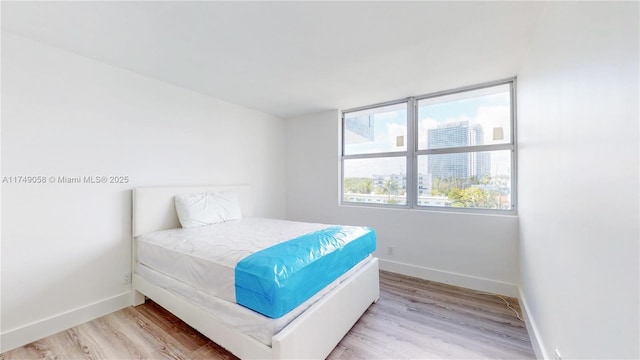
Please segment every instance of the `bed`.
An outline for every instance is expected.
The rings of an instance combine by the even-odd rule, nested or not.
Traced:
[[[243,221],[257,227],[254,232],[266,223],[262,220],[252,218],[252,195],[250,186],[244,185],[228,186],[180,187],[152,187],[133,189],[132,230],[133,234],[132,263],[133,274],[132,279],[134,305],[141,305],[148,297],[174,314],[209,338],[240,358],[247,359],[322,359],[328,355],[370,305],[379,299],[378,260],[370,254],[314,295],[283,315],[278,314],[272,318],[257,313],[227,300],[222,296],[211,296],[211,292],[205,292],[187,281],[181,281],[180,277],[157,272],[146,266],[146,261],[139,261],[138,240],[142,245],[146,236],[159,234],[169,237],[180,227],[174,200],[176,195],[210,192],[234,192],[241,207]],[[295,231],[301,233],[313,228],[312,224],[300,223]],[[285,226],[285,221],[266,222],[270,227]],[[242,318],[240,326],[227,319]],[[294,231],[278,229],[275,233]],[[235,231],[231,222],[228,231]],[[147,251],[141,246],[141,255]]]

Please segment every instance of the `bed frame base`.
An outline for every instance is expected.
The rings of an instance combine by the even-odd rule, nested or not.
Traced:
[[[145,295],[221,346],[242,359],[325,359],[371,304],[377,302],[379,295],[379,282],[378,259],[374,258],[336,288],[313,305],[272,338],[272,347],[268,346],[251,337],[221,323],[202,309],[164,289],[154,285],[137,275],[133,275],[134,301],[138,305],[144,302]]]

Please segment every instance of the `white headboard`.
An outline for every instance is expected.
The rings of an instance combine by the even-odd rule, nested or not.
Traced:
[[[222,186],[153,187],[143,187],[134,189],[132,196],[132,232],[134,237],[141,234],[153,231],[163,230],[175,228],[179,228],[180,224],[175,209],[174,196],[178,194],[207,192],[214,191],[233,191],[237,194],[243,216],[252,216],[252,194],[250,185],[224,185]]]

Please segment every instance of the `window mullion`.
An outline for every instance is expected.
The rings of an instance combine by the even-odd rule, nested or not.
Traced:
[[[360,154],[344,155],[342,156],[343,160],[356,159],[382,158],[395,157],[403,157],[407,156],[408,151],[403,151],[401,152],[396,152],[376,153]]]
[[[407,183],[406,193],[407,199],[407,204],[410,208],[414,208],[417,203],[417,159],[416,155],[417,143],[417,129],[416,125],[417,111],[416,101],[415,98],[409,98],[408,102],[407,117]]]
[[[417,155],[434,155],[443,154],[460,153],[477,152],[481,152],[503,150],[513,150],[515,145],[507,143],[508,144],[482,145],[459,147],[443,148],[435,149],[431,149],[417,150]]]

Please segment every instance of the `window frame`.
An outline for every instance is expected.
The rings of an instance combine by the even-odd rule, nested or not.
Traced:
[[[349,205],[373,207],[392,208],[408,208],[412,205],[409,196],[410,183],[408,173],[410,170],[410,165],[408,160],[412,143],[410,133],[410,123],[407,119],[407,150],[402,151],[386,152],[344,155],[345,143],[345,113],[355,112],[407,103],[407,117],[408,119],[413,111],[409,102],[409,98],[401,99],[342,111],[341,118],[341,147],[340,151],[341,157],[340,166],[340,205]],[[392,204],[383,204],[354,202],[344,202],[344,166],[345,160],[360,159],[385,158],[391,158],[393,157],[403,157],[407,159],[405,165],[407,177],[406,205]]]
[[[517,77],[505,79],[468,86],[416,96],[344,110],[341,112],[340,137],[340,158],[339,205],[344,206],[373,207],[391,209],[405,209],[427,211],[461,212],[485,214],[512,215],[517,215],[517,115],[516,101]],[[418,205],[418,156],[463,153],[472,153],[503,150],[511,151],[511,193],[511,209],[494,209],[440,206]],[[418,114],[418,102],[422,100],[487,88],[500,85],[509,85],[510,91],[510,142],[501,144],[477,145],[431,149],[419,149],[418,142],[419,131]],[[402,103],[407,103],[407,150],[403,151],[345,155],[345,114],[359,111],[368,110]],[[390,157],[405,157],[406,163],[406,205],[369,203],[363,202],[345,201],[344,194],[344,168],[345,160],[362,159],[389,158]]]

